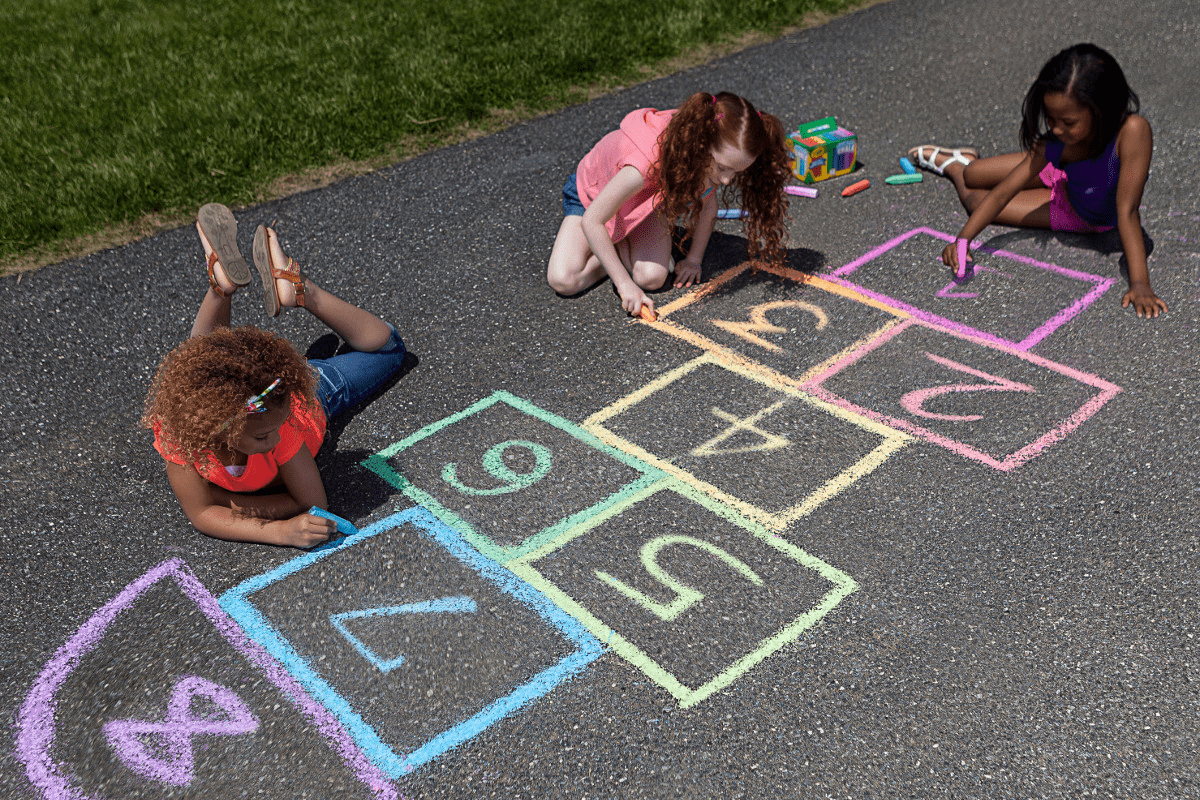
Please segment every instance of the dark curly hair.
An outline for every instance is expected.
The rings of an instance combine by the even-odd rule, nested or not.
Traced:
[[[141,423],[145,428],[159,428],[166,443],[179,456],[192,462],[200,462],[215,444],[233,445],[242,435],[248,416],[244,408],[247,399],[260,393],[279,377],[281,385],[265,398],[265,403],[274,409],[289,406],[297,398],[309,408],[316,408],[315,377],[305,358],[284,338],[251,326],[233,329],[222,327],[210,333],[189,339],[169,353],[160,365],[146,401]]]
[[[690,238],[696,226],[697,200],[704,191],[707,171],[712,161],[712,151],[723,143],[738,147],[755,159],[750,167],[736,176],[732,183],[739,193],[742,208],[748,213],[744,223],[750,258],[777,262],[783,261],[788,233],[785,221],[787,202],[783,187],[790,172],[784,127],[776,116],[759,113],[748,100],[727,91],[714,95],[700,91],[689,97],[677,111],[659,139],[659,161],[651,167],[651,179],[659,184],[658,212],[667,223],[682,217],[686,230],[684,241]]]
[[[1129,115],[1140,110],[1139,98],[1131,89],[1120,66],[1112,55],[1094,44],[1082,43],[1062,50],[1047,62],[1028,91],[1022,105],[1022,121],[1019,137],[1022,148],[1027,151],[1047,137],[1044,100],[1046,93],[1063,93],[1092,111],[1094,128],[1090,149],[1093,155],[1104,150],[1116,135]]]

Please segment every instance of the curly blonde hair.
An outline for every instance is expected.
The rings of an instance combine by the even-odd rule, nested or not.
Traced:
[[[784,126],[776,116],[759,113],[748,100],[726,91],[715,95],[699,92],[690,96],[677,111],[659,139],[660,158],[651,168],[652,179],[659,184],[658,212],[667,223],[682,217],[686,230],[684,241],[690,238],[696,225],[697,200],[704,191],[707,171],[712,161],[712,150],[725,143],[740,148],[755,159],[750,167],[736,176],[732,183],[739,193],[742,207],[747,213],[744,224],[750,258],[779,263],[784,259],[788,234],[785,217],[788,203],[783,188],[790,171]]]
[[[316,406],[315,377],[305,358],[285,339],[252,326],[235,328],[219,328],[210,333],[189,339],[169,353],[160,365],[146,401],[141,423],[143,427],[161,430],[163,438],[176,455],[196,463],[216,444],[233,445],[242,435],[248,416],[244,407],[248,399],[260,393],[278,378],[282,383],[263,400],[272,409],[288,406],[297,399],[311,409]]]

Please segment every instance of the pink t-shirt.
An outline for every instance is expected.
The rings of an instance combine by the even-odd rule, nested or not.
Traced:
[[[603,137],[582,160],[576,171],[577,188],[581,202],[586,209],[615,175],[625,166],[634,166],[646,180],[643,189],[627,200],[605,226],[614,243],[624,239],[629,233],[654,212],[658,185],[650,183],[649,168],[659,157],[658,139],[674,115],[676,110],[659,111],[652,108],[642,108],[629,113],[622,121],[619,129]]]
[[[294,398],[290,415],[279,430],[280,442],[270,452],[248,456],[244,472],[237,476],[230,474],[213,453],[209,453],[206,462],[192,464],[174,453],[160,425],[156,423],[153,430],[155,436],[154,447],[165,460],[178,464],[194,466],[201,477],[232,492],[254,492],[271,484],[278,474],[280,465],[292,459],[302,446],[307,446],[314,458],[324,438],[326,427],[325,415],[319,405],[310,412],[299,399]]]

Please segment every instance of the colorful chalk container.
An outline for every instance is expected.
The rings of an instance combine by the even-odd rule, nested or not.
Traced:
[[[788,137],[788,145],[792,152],[792,170],[797,179],[809,184],[830,178],[847,174],[853,171],[857,155],[857,138],[856,134],[838,125],[835,117],[827,117],[802,125]]]

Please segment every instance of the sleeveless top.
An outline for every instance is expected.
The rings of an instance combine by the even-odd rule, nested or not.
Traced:
[[[1085,159],[1065,164],[1060,163],[1064,147],[1062,142],[1050,135],[1045,146],[1045,159],[1067,175],[1066,194],[1069,203],[1082,220],[1097,226],[1115,226],[1117,222],[1116,191],[1120,170],[1120,160],[1116,151],[1116,135],[1103,152],[1094,158]]]

